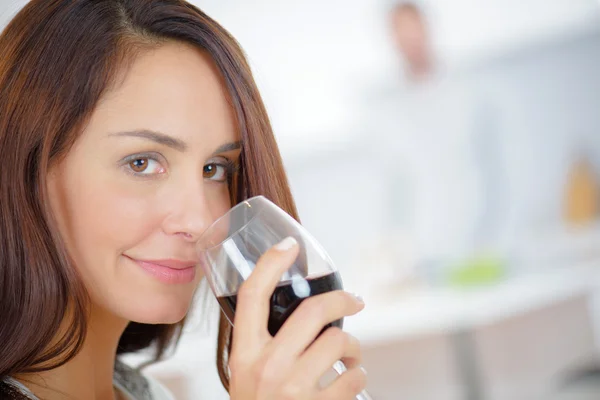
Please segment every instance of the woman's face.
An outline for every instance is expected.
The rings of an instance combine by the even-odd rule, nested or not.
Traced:
[[[120,85],[105,95],[96,108],[88,125],[64,160],[51,169],[48,180],[51,207],[56,217],[61,235],[91,297],[92,304],[125,319],[145,323],[175,323],[185,316],[203,272],[198,266],[194,244],[201,233],[216,219],[231,208],[227,178],[238,161],[240,150],[234,115],[218,72],[207,55],[185,44],[169,43],[139,56]]]

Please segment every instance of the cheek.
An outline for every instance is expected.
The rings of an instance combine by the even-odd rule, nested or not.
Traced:
[[[81,180],[73,187],[77,189],[71,191],[68,202],[70,211],[70,240],[85,261],[92,257],[104,259],[117,257],[124,250],[151,234],[160,223],[160,219],[153,210],[152,196],[146,196],[125,186],[109,182],[101,182],[88,180]],[[82,265],[90,265],[87,261]]]
[[[91,187],[84,191],[78,202],[79,208],[75,219],[76,227],[75,231],[81,232],[81,238],[85,243],[79,243],[92,252],[103,251],[105,256],[116,257],[133,247],[149,243],[156,239],[156,234],[162,232],[162,225],[170,213],[179,214],[178,204],[179,198],[172,193],[184,192],[185,189],[173,187],[167,184],[152,182],[144,183],[126,183],[113,181]],[[218,185],[206,184],[204,188],[205,204],[209,209],[212,220],[207,221],[206,227],[231,209],[231,204],[229,190],[226,185]]]
[[[207,201],[208,206],[211,212],[212,220],[210,224],[230,210],[232,206],[230,197],[230,193],[229,188],[225,185],[220,185],[213,187],[210,185],[206,185],[205,190]]]

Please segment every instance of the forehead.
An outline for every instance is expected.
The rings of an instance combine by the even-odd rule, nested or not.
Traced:
[[[192,144],[206,140],[207,136],[224,141],[237,141],[237,133],[233,111],[230,105],[229,98],[220,74],[212,59],[204,52],[189,45],[175,42],[168,42],[155,49],[141,53],[129,67],[126,74],[116,87],[108,92],[99,103],[93,115],[90,125],[100,127],[102,131],[109,132],[146,128],[161,131],[180,138]]]

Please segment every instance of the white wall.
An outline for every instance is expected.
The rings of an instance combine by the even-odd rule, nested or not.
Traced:
[[[342,137],[352,129],[352,116],[349,112],[356,90],[352,83],[353,78],[371,74],[384,64],[388,53],[383,32],[379,25],[379,9],[372,0],[305,0],[300,2],[285,0],[232,1],[223,6],[199,0],[195,2],[233,33],[247,52],[260,88],[271,115],[274,127],[284,148],[313,144]]]
[[[430,0],[438,24],[436,37],[442,50],[447,57],[454,59],[464,57],[481,56],[524,44],[542,38],[561,34],[574,30],[584,28],[588,22],[593,21],[598,15],[599,7],[596,0],[504,0],[500,1],[462,0],[445,1],[441,0]]]
[[[292,154],[313,146],[342,140],[352,134],[356,114],[361,112],[360,98],[364,90],[395,66],[395,59],[387,37],[385,11],[394,0],[305,0],[300,2],[288,0],[224,1],[195,0],[194,2],[230,30],[247,51],[285,154]],[[437,48],[445,62],[452,64],[464,62],[469,59],[487,56],[546,37],[585,27],[599,13],[597,0],[423,0],[431,16],[431,23]]]
[[[2,2],[0,5],[0,28],[4,27],[8,22],[28,1],[26,0],[7,0]]]

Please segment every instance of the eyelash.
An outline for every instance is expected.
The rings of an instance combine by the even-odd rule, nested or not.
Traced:
[[[122,164],[129,174],[141,179],[153,179],[158,174],[152,174],[133,171],[129,165],[136,160],[145,159],[156,162],[162,165],[165,161],[161,161],[162,157],[154,153],[142,153],[136,154],[127,157],[122,160]],[[225,157],[224,162],[210,162],[203,166],[203,169],[209,165],[225,168],[226,175],[226,179],[224,182],[216,181],[218,183],[230,183],[234,175],[239,171],[240,167],[238,163],[226,158]]]
[[[219,163],[215,162],[206,164],[207,165],[214,165],[223,167],[226,171],[226,179],[224,183],[229,183],[231,182],[234,175],[238,172],[239,172],[240,167],[238,163],[226,158],[225,157],[225,162]]]
[[[139,153],[132,155],[128,156],[122,160],[121,164],[125,168],[126,172],[136,177],[143,179],[149,179],[154,177],[158,174],[151,174],[147,173],[137,172],[131,169],[130,164],[137,160],[145,159],[156,162],[162,165],[166,164],[161,156],[155,153]]]

